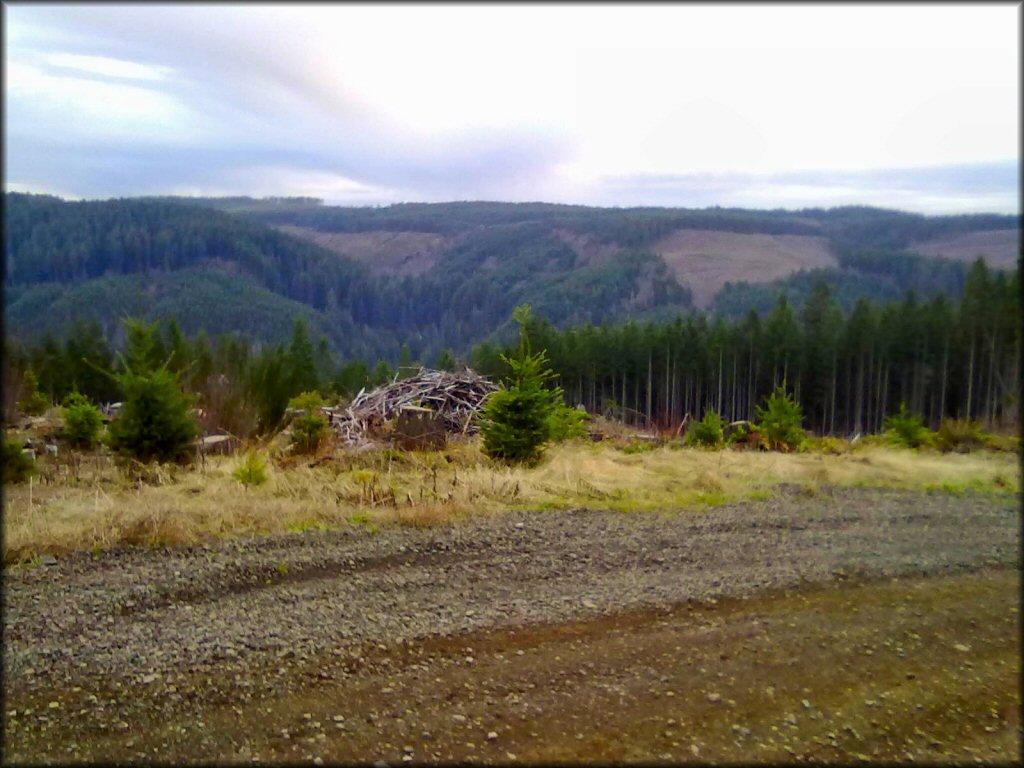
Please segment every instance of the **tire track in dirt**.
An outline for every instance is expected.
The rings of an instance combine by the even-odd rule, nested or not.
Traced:
[[[47,693],[60,707],[20,698],[7,719],[8,753],[12,759],[215,761],[435,762],[684,761],[840,761],[1010,762],[1019,758],[1019,575],[1012,568],[818,585],[607,614],[588,619],[467,632],[372,649],[357,659],[336,657],[326,651],[291,668],[291,686],[277,685],[251,695],[227,672],[195,679],[185,707],[160,706],[168,693],[147,688],[93,687],[78,695],[57,689]]]
[[[327,646],[353,651],[367,644],[527,622],[562,621],[584,616],[801,583],[1018,563],[1019,525],[1016,497],[920,495],[890,491],[835,489],[814,498],[786,492],[769,501],[666,514],[626,514],[584,510],[498,515],[427,529],[395,528],[373,533],[356,530],[234,540],[218,545],[160,552],[126,549],[94,557],[83,553],[49,568],[10,570],[5,581],[5,660],[9,685],[32,690],[52,677],[173,675],[180,667],[219,668],[226,663],[243,667],[290,649],[299,659]]]

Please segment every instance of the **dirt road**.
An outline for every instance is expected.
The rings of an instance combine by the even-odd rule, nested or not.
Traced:
[[[730,760],[1008,760],[1019,757],[1019,501],[1014,497],[837,490],[812,497],[783,492],[771,500],[696,512],[632,515],[589,511],[510,514],[427,529],[352,530],[243,540],[173,552],[126,551],[79,555],[51,565],[5,573],[5,737],[8,760],[212,760],[367,761]]]

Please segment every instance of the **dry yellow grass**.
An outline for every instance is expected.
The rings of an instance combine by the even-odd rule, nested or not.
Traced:
[[[284,468],[270,464],[267,484],[246,489],[231,475],[244,456],[208,459],[203,468],[156,472],[147,484],[132,484],[107,461],[95,456],[50,481],[5,488],[5,563],[26,561],[46,551],[55,554],[126,544],[174,546],[222,536],[292,531],[353,525],[377,526],[387,524],[433,525],[471,514],[488,514],[510,509],[556,509],[582,506],[627,511],[694,509],[746,498],[767,498],[780,483],[797,484],[811,492],[823,485],[881,486],[956,493],[968,489],[992,492],[1020,492],[1017,455],[996,453],[942,454],[870,446],[842,455],[764,453],[661,448],[631,455],[606,444],[574,443],[553,447],[539,468],[507,468],[486,460],[475,441],[431,453],[386,452],[328,457],[312,468],[306,462]]]

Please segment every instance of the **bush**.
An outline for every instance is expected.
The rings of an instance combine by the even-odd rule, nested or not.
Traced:
[[[197,425],[190,412],[190,401],[180,388],[176,376],[165,368],[160,368],[149,374],[139,374],[129,370],[117,376],[125,396],[120,414],[111,424],[108,431],[108,443],[113,450],[125,456],[145,462],[182,460],[188,456],[188,450],[197,433]]]
[[[767,448],[767,441],[754,424],[747,422],[742,422],[734,425],[731,430],[723,427],[723,434],[729,433],[725,440],[725,445],[730,448],[740,450],[746,450]]]
[[[899,411],[895,414],[885,419],[883,424],[888,440],[893,444],[909,448],[917,448],[931,444],[934,434],[924,426],[920,417],[909,412],[905,403],[901,403]]]
[[[623,453],[630,455],[644,453],[654,451],[659,447],[656,442],[633,439],[622,448]]]
[[[74,447],[90,449],[96,446],[99,442],[99,437],[102,426],[102,416],[99,410],[89,402],[85,396],[77,392],[72,392],[64,399],[63,410],[64,427],[61,433],[62,438]]]
[[[825,455],[843,455],[849,453],[851,449],[850,445],[847,441],[839,438],[827,436],[808,438],[804,444],[804,448],[808,451],[814,453],[819,453]]]
[[[945,452],[967,452],[985,447],[985,436],[976,422],[958,419],[943,419],[935,436],[936,447]]]
[[[15,484],[24,482],[36,472],[34,461],[25,454],[20,446],[10,442],[4,437],[2,444],[3,456],[2,479],[3,484]]]
[[[489,397],[484,407],[482,423],[483,450],[489,457],[507,462],[533,465],[541,459],[544,445],[552,436],[552,416],[562,396],[561,388],[548,389],[543,385],[555,374],[545,367],[547,359],[544,353],[530,354],[527,329],[531,320],[529,306],[516,307],[513,314],[520,327],[520,343],[514,355],[500,357],[511,368],[511,385],[502,384],[500,389]]]
[[[27,370],[24,375],[22,386],[24,390],[22,397],[17,403],[18,407],[24,414],[35,416],[41,415],[46,412],[50,404],[47,398],[38,391],[38,382],[35,373],[31,370]]]
[[[319,408],[324,405],[324,401],[317,391],[303,393],[293,398],[289,403],[289,408],[304,412],[293,420],[291,428],[291,441],[293,448],[297,453],[306,454],[315,453],[326,440],[328,432],[328,422],[319,413]]]
[[[556,403],[553,408],[548,418],[548,422],[550,434],[549,439],[553,442],[560,442],[577,439],[582,439],[587,437],[586,423],[589,419],[589,415],[584,411],[573,408],[561,403]]]
[[[723,443],[723,430],[724,422],[714,410],[708,410],[701,421],[694,423],[692,427],[686,431],[685,444],[689,446],[718,447]]]
[[[765,407],[756,407],[758,422],[755,427],[765,438],[770,449],[779,450],[794,450],[800,447],[806,436],[801,426],[803,417],[799,404],[785,392],[784,384],[777,387],[773,393],[767,397]]]
[[[1022,449],[1022,442],[1020,436],[983,433],[982,438],[985,447],[991,450],[995,451],[1017,453],[1021,453]]]
[[[236,468],[232,474],[239,482],[245,486],[259,486],[265,484],[268,478],[265,460],[254,450],[248,452],[240,466]]]
[[[518,361],[508,359],[517,374],[522,374],[520,383],[499,389],[487,400],[483,414],[483,450],[489,457],[513,463],[535,464],[541,458],[544,443],[548,441],[551,435],[550,415],[552,411],[551,393],[540,385],[539,381],[533,381],[544,361],[541,355]]]
[[[745,445],[749,440],[752,429],[745,424],[739,424],[725,439],[726,446],[731,447],[737,445]]]

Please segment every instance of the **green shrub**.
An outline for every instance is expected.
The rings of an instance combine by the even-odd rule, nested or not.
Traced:
[[[21,412],[27,415],[37,416],[45,413],[50,404],[48,400],[43,394],[38,391],[38,381],[35,373],[31,370],[27,370],[24,375],[22,384],[23,390],[22,398],[18,401],[17,405]]]
[[[525,305],[515,309],[513,315],[520,327],[520,343],[513,356],[500,356],[511,370],[511,384],[502,383],[500,389],[489,397],[484,407],[482,423],[483,449],[487,456],[509,463],[532,465],[540,460],[545,443],[552,438],[551,417],[562,397],[562,390],[557,387],[548,390],[544,384],[554,376],[553,372],[545,367],[547,359],[544,353],[531,354],[526,329],[531,320],[529,306]]]
[[[745,424],[740,424],[735,428],[725,440],[726,446],[730,447],[736,445],[740,445],[745,444],[748,440],[751,432]]]
[[[800,447],[806,436],[801,426],[803,417],[799,404],[785,392],[784,384],[777,387],[773,393],[767,397],[765,406],[756,408],[758,422],[755,428],[765,436],[769,449],[778,450],[794,450]]]
[[[549,439],[553,442],[560,442],[577,439],[582,439],[587,437],[586,423],[590,417],[585,411],[570,407],[562,403],[555,403],[548,418],[550,434]]]
[[[291,441],[293,448],[297,453],[306,454],[315,453],[324,443],[328,434],[328,422],[318,411],[324,404],[322,397],[317,391],[303,393],[291,399],[288,407],[304,412],[294,419],[291,426]]]
[[[290,399],[288,403],[288,408],[294,410],[303,411],[305,415],[314,415],[318,414],[320,408],[325,405],[325,401],[318,391],[306,391]]]
[[[25,454],[20,446],[7,440],[5,436],[2,442],[3,457],[2,480],[3,484],[15,484],[27,481],[30,476],[36,473],[35,462]]]
[[[891,444],[888,439],[884,434],[866,434],[855,441],[851,441],[850,447],[852,452],[856,452],[865,449],[879,447],[886,447]]]
[[[686,446],[719,447],[723,442],[723,430],[724,422],[715,411],[708,409],[701,421],[697,422],[686,432],[685,439]]]
[[[944,452],[967,452],[985,447],[985,437],[979,425],[975,422],[964,419],[943,419],[935,436],[935,445]]]
[[[633,439],[627,445],[623,447],[623,453],[630,455],[654,451],[659,446],[654,442]]]
[[[64,427],[61,433],[62,438],[74,447],[90,449],[96,446],[99,442],[100,431],[102,427],[102,416],[99,410],[89,402],[85,396],[77,392],[72,392],[64,399],[63,410]]]
[[[542,457],[544,443],[551,438],[552,393],[541,385],[542,366],[547,360],[541,355],[533,355],[520,360],[506,358],[519,382],[508,387],[504,386],[487,399],[483,414],[483,449],[488,456],[510,463],[534,464]]]
[[[725,440],[726,447],[741,450],[767,448],[767,441],[757,428],[757,426],[748,422],[743,422],[736,425],[729,433]],[[728,430],[723,428],[723,434]]]
[[[830,436],[823,436],[821,437],[811,437],[806,440],[803,447],[809,452],[818,453],[826,455],[843,455],[849,452],[851,448],[849,443],[842,439]]]
[[[190,411],[190,400],[183,392],[175,375],[164,367],[147,374],[141,374],[128,370],[116,376],[125,395],[120,415],[110,424],[107,441],[110,447],[119,454],[145,462],[154,461],[177,461],[188,457],[190,446],[198,431],[197,424]]]
[[[991,450],[1004,452],[1021,453],[1022,449],[1022,442],[1020,436],[982,433],[982,440],[985,447]]]
[[[895,414],[886,418],[883,424],[888,440],[893,444],[909,448],[918,448],[930,444],[933,438],[933,433],[924,426],[921,419],[918,415],[909,412],[905,403],[901,403],[899,411]]]
[[[242,463],[235,470],[232,474],[239,482],[245,486],[260,486],[267,482],[268,477],[266,469],[266,461],[254,450],[248,452]]]

